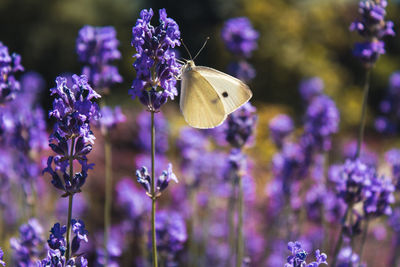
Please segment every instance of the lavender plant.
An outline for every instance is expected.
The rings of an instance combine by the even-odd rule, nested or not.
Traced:
[[[298,267],[302,266],[313,267],[317,267],[322,264],[328,264],[326,260],[327,260],[327,256],[325,253],[321,253],[319,249],[315,251],[315,253],[316,261],[307,264],[306,261],[308,253],[303,249],[300,242],[296,241],[297,242],[289,242],[288,245],[288,249],[291,253],[293,255],[291,255],[287,258],[287,262],[284,267]]]
[[[116,32],[114,28],[110,26],[104,27],[95,27],[86,25],[80,31],[76,43],[76,48],[79,60],[85,64],[83,68],[82,73],[87,76],[89,81],[93,86],[97,92],[104,95],[108,94],[112,85],[116,83],[121,83],[122,79],[116,66],[111,65],[111,62],[121,58],[121,54],[118,49],[119,42],[116,37]],[[104,240],[105,264],[107,265],[107,256],[108,250],[106,249],[109,237],[109,229],[111,225],[112,189],[112,147],[109,134],[110,130],[118,124],[126,120],[119,107],[114,110],[110,107],[106,106],[104,96],[101,101],[102,107],[100,111],[101,117],[97,124],[101,131],[105,140],[104,144],[105,164],[105,194],[104,217]]]
[[[73,82],[72,86],[68,87],[66,78],[59,76],[56,80],[57,86],[51,89],[51,95],[55,96],[52,109],[49,115],[57,120],[50,138],[50,148],[58,155],[54,156],[49,156],[46,168],[42,171],[49,173],[52,177],[52,185],[65,193],[61,196],[69,198],[67,226],[66,229],[66,248],[65,257],[67,262],[70,260],[72,251],[72,243],[70,239],[71,229],[71,219],[73,199],[74,194],[81,192],[81,188],[84,184],[88,175],[88,170],[92,168],[94,164],[88,164],[87,158],[87,154],[91,152],[93,143],[95,138],[90,128],[90,121],[98,119],[100,115],[98,105],[93,101],[101,96],[88,84],[86,76],[82,76],[72,75]],[[81,167],[81,171],[74,173],[74,162],[78,162]]]
[[[180,32],[177,23],[172,19],[167,17],[165,9],[159,10],[160,24],[156,27],[152,26],[150,22],[154,14],[152,9],[147,10],[145,9],[141,11],[140,16],[132,30],[133,35],[132,44],[135,48],[137,53],[135,55],[136,60],[133,65],[136,71],[136,76],[129,94],[134,98],[138,97],[141,103],[146,106],[151,115],[151,177],[147,172],[147,168],[142,168],[137,174],[138,180],[145,188],[152,200],[151,232],[152,254],[153,267],[158,266],[157,251],[156,222],[155,218],[156,208],[156,200],[159,194],[168,182],[168,177],[172,177],[172,169],[168,171],[157,180],[160,181],[160,187],[156,189],[155,172],[155,128],[154,119],[155,113],[159,111],[162,105],[166,103],[168,98],[173,99],[177,95],[176,82],[175,78],[179,73],[179,66],[176,60],[175,54],[172,49],[176,46],[180,46]]]
[[[385,21],[387,1],[385,0],[364,0],[359,2],[359,11],[361,18],[354,21],[350,26],[350,31],[357,31],[365,40],[364,42],[356,43],[352,54],[362,62],[366,72],[363,93],[363,98],[361,110],[361,114],[359,132],[358,136],[356,153],[353,157],[355,161],[360,157],[361,145],[363,142],[367,107],[369,88],[371,70],[380,56],[385,53],[383,38],[387,36],[394,36],[395,34],[393,28],[394,24],[390,21]],[[335,265],[338,253],[341,246],[344,226],[343,225],[335,250],[333,260],[333,265]],[[352,224],[352,214],[353,206],[351,203],[348,207],[349,212],[346,212],[344,219],[344,223],[347,218],[347,214],[350,214],[350,224]],[[353,249],[352,236],[350,244],[352,251]],[[364,232],[367,232],[367,223]],[[362,251],[363,244],[361,244],[361,249]]]

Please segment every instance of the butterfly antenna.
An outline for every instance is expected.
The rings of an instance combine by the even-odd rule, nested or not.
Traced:
[[[183,45],[189,56],[192,61],[193,59],[189,50],[183,41],[183,39],[180,39]]]
[[[198,55],[199,55],[206,45],[208,41],[210,38],[211,37],[206,37],[206,39],[204,43],[203,44],[203,45],[193,59],[194,61],[196,59]]]

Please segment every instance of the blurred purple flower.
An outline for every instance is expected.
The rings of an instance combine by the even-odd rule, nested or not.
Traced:
[[[339,112],[333,100],[328,97],[324,95],[323,95],[313,98],[308,107],[306,112],[304,129],[305,133],[305,136],[311,136],[311,142],[320,150],[324,151],[328,151],[331,147],[331,136],[338,131],[339,123]]]
[[[375,167],[378,163],[378,157],[376,153],[369,149],[367,145],[365,143],[361,144],[360,155],[359,157],[361,161],[369,166]],[[342,156],[345,158],[354,158],[356,153],[357,147],[357,142],[355,139],[354,141],[350,141],[345,143],[342,148]]]
[[[302,80],[299,87],[299,91],[304,101],[310,102],[313,98],[322,94],[324,88],[324,84],[323,80],[319,77],[314,77]]]
[[[0,41],[0,105],[11,100],[15,98],[15,93],[20,90],[20,84],[15,75],[20,71],[25,70],[21,64],[21,56],[15,53],[9,54],[8,47],[4,45]]]
[[[355,20],[350,26],[350,31],[356,31],[368,41],[360,43],[356,43],[353,52],[353,54],[357,57],[369,68],[374,64],[381,54],[385,54],[384,42],[380,40],[386,36],[394,36],[395,34],[393,28],[394,24],[390,21],[385,21],[387,1],[385,0],[361,0],[359,3],[359,12],[361,16],[361,20]]]
[[[237,62],[233,62],[229,64],[227,69],[228,73],[237,78],[245,82],[248,82],[255,78],[256,74],[256,72],[253,66],[249,63],[244,60],[241,60]]]
[[[369,167],[359,159],[353,160],[347,159],[337,172],[333,172],[331,168],[330,175],[330,180],[336,184],[336,189],[338,196],[344,200],[348,204],[354,204],[364,200],[365,192],[367,187],[371,186],[371,180],[374,170]]]
[[[133,36],[131,45],[135,47],[137,53],[133,56],[137,59],[133,65],[136,71],[136,78],[133,82],[132,89],[129,91],[133,98],[138,97],[142,104],[148,107],[149,110],[159,110],[163,104],[165,104],[168,98],[173,99],[178,93],[176,87],[176,81],[175,77],[179,74],[180,68],[176,60],[175,52],[171,49],[180,45],[180,32],[177,23],[172,19],[167,17],[165,9],[159,9],[160,25],[156,27],[152,26],[150,22],[154,14],[152,9],[148,10],[144,9],[140,12],[140,16],[132,30]],[[156,73],[150,73],[153,68]]]
[[[317,184],[312,187],[309,190],[306,195],[305,202],[305,206],[307,213],[308,220],[318,223],[320,223],[324,214],[320,212],[323,211],[324,207],[324,203],[327,192],[326,187],[322,184]]]
[[[395,198],[393,194],[395,190],[394,186],[390,180],[383,177],[379,177],[376,173],[371,177],[371,183],[366,189],[365,196],[367,197],[363,203],[363,209],[366,217],[370,218],[377,217],[384,215],[391,215],[392,211],[391,204],[395,203]]]
[[[46,83],[43,77],[38,73],[33,71],[31,71],[24,73],[21,77],[21,90],[18,95],[18,99],[20,103],[24,103],[25,106],[35,106],[35,101],[40,98],[39,97],[45,87]]]
[[[365,267],[365,265],[364,264],[360,264],[360,260],[358,254],[357,254],[353,251],[352,251],[351,247],[345,247],[341,249],[338,255],[337,264],[336,266],[339,267],[347,267],[356,266],[360,265],[360,267]]]
[[[95,121],[95,124],[101,128],[110,130],[116,127],[117,125],[126,121],[126,118],[121,109],[118,105],[114,109],[108,106],[105,106],[100,109],[100,112],[101,116],[99,120]]]
[[[134,160],[135,165],[135,169],[138,169],[142,167],[143,166],[151,166],[151,155],[148,153],[142,153],[144,154],[139,154],[135,156],[135,162]],[[164,155],[156,154],[155,157],[155,162],[157,162],[157,164],[155,166],[155,172],[157,173],[161,173],[163,170],[164,166],[168,165],[169,161],[168,160]]]
[[[320,265],[321,264],[329,264],[325,261],[327,260],[327,256],[325,253],[321,253],[319,249],[315,251],[315,253],[316,261],[308,264],[306,263],[307,253],[302,247],[300,243],[301,242],[295,241],[297,242],[289,242],[288,245],[288,250],[293,254],[287,258],[287,262],[284,267],[298,267],[302,266],[309,267],[316,267]]]
[[[88,210],[89,205],[90,205],[83,194],[78,194],[74,196],[73,203],[72,217],[83,217],[86,213]],[[67,219],[67,215],[65,211],[68,210],[68,198],[62,198],[58,199],[55,205],[55,212],[56,216],[59,221],[66,221]]]
[[[6,266],[5,261],[4,263],[3,259],[4,254],[1,248],[0,249],[0,263],[2,266]]]
[[[186,225],[182,215],[175,211],[169,211],[163,210],[158,212],[157,217],[156,225],[157,245],[158,251],[162,254],[164,254],[169,262],[173,262],[178,252],[182,250],[187,239],[187,234]]]
[[[400,190],[400,149],[391,149],[385,153],[385,159],[392,169],[392,173],[393,179],[392,179],[396,187],[396,190]]]
[[[399,125],[400,117],[400,71],[396,71],[391,74],[389,81],[389,87],[384,98],[380,103],[379,108],[381,114],[375,121],[375,127],[378,132],[389,134],[395,134],[399,132],[400,128],[400,123]]]
[[[136,144],[144,151],[151,151],[151,137],[148,132],[151,132],[151,116],[147,111],[142,111],[136,118],[138,130],[137,135],[138,133]],[[157,143],[156,148],[156,153],[160,154],[164,154],[168,149],[169,145],[168,144],[169,126],[168,122],[161,111],[154,115],[154,122],[156,130],[156,134],[155,138]]]
[[[109,258],[107,262],[108,262],[108,267],[118,267],[120,266],[118,262],[123,253],[126,248],[125,246],[126,232],[123,225],[117,225],[111,227],[110,232],[110,236],[113,238],[109,238],[107,245],[108,254]],[[95,266],[105,266],[106,260],[106,256],[104,252],[104,247],[99,247],[97,250],[97,261]],[[105,242],[99,242],[99,244],[103,244]]]
[[[236,55],[244,57],[250,57],[252,52],[257,48],[257,41],[259,37],[259,33],[254,29],[249,19],[245,17],[240,17],[236,18],[233,18],[226,21],[221,31],[221,35],[225,45],[229,51]]]
[[[90,83],[101,93],[113,84],[122,82],[122,77],[119,75],[117,67],[110,65],[111,61],[121,58],[121,54],[118,49],[119,42],[116,37],[116,32],[113,26],[100,27],[96,27],[85,25],[79,32],[76,42],[76,49],[80,61],[87,65],[83,66],[82,74],[87,76]]]
[[[240,148],[246,145],[250,145],[255,131],[257,119],[256,108],[249,103],[251,102],[248,102],[231,114],[229,116],[226,121],[226,140],[234,147]]]
[[[134,184],[131,178],[126,177],[122,179],[116,184],[117,200],[118,206],[122,208],[125,212],[124,213],[132,220],[138,220],[151,209],[150,202],[143,198],[142,193]]]
[[[285,138],[286,137],[292,133],[294,129],[294,125],[292,120],[288,115],[284,114],[279,114],[275,116],[270,120],[269,125],[270,135],[274,143],[279,147],[281,147]]]
[[[28,221],[28,224],[23,224],[19,229],[19,238],[14,237],[10,239],[10,244],[13,251],[13,255],[15,262],[19,266],[33,266],[36,261],[38,256],[42,254],[42,249],[44,241],[42,236],[43,234],[43,229],[39,222],[33,218]]]

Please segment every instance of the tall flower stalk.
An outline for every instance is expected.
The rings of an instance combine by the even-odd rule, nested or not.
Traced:
[[[374,66],[380,55],[385,54],[385,44],[382,39],[386,36],[394,36],[395,34],[393,28],[394,24],[390,21],[385,21],[387,1],[385,0],[362,0],[359,4],[359,11],[361,18],[354,21],[350,26],[350,31],[357,31],[365,40],[364,42],[360,42],[355,44],[353,52],[354,56],[360,59],[364,66],[365,70],[365,80],[364,84],[360,123],[356,152],[354,156],[356,162],[360,155],[362,142],[364,138],[364,134],[366,119],[367,107],[370,84],[370,77],[372,69]],[[333,259],[332,265],[335,266],[337,258],[337,255],[341,247],[343,238],[339,236],[339,240],[336,246]],[[349,210],[350,222],[352,222],[353,214],[353,205],[349,204],[348,208]],[[363,233],[364,237],[361,246],[361,251],[363,247],[366,239],[366,233]],[[351,245],[353,245],[352,238],[354,237],[350,234]],[[340,235],[343,235],[343,225]],[[365,227],[364,232],[367,232],[367,227]],[[350,248],[353,252],[353,247]]]
[[[259,37],[259,33],[254,29],[249,19],[245,17],[240,17],[227,20],[224,25],[221,31],[221,36],[227,49],[237,58],[228,67],[228,72],[247,83],[255,77],[255,71],[251,64],[248,63],[246,59],[250,57],[252,53],[257,47],[257,41]],[[232,190],[230,198],[228,202],[228,221],[229,229],[230,257],[226,265],[231,267],[231,261],[236,254],[236,266],[242,266],[244,251],[243,226],[243,183],[241,177],[241,168],[232,178]],[[251,135],[256,123],[255,108],[248,104],[240,110],[228,118],[227,141],[234,147],[241,149],[245,144],[247,140]],[[236,210],[238,218],[236,232],[234,229],[234,218]],[[249,136],[239,136],[242,129]],[[241,115],[245,116],[243,123],[239,120]]]
[[[76,44],[76,48],[80,61],[86,65],[83,68],[82,73],[88,76],[89,81],[98,92],[102,95],[108,95],[110,88],[113,84],[122,82],[122,78],[119,74],[116,66],[111,65],[111,62],[121,58],[121,54],[117,48],[119,44],[114,27],[109,26],[103,27],[96,27],[85,25],[79,32]],[[101,103],[102,107],[101,112],[102,117],[97,124],[101,129],[104,140],[105,170],[105,192],[104,215],[104,251],[105,265],[108,265],[108,251],[109,233],[111,224],[112,190],[113,190],[112,173],[112,146],[109,134],[111,129],[115,127],[118,123],[125,121],[125,118],[118,107],[113,111],[110,107],[106,106],[105,99],[102,98]]]
[[[156,181],[155,166],[155,125],[154,120],[155,114],[160,110],[161,106],[167,102],[168,98],[172,99],[177,95],[176,82],[175,78],[179,73],[179,66],[176,61],[175,54],[172,49],[176,46],[180,46],[180,32],[177,23],[172,19],[167,17],[165,9],[159,10],[159,26],[153,27],[150,22],[154,14],[152,9],[147,10],[145,9],[141,11],[140,16],[132,30],[133,35],[132,44],[136,50],[134,67],[136,71],[136,79],[133,81],[132,90],[129,91],[133,98],[138,97],[140,101],[147,109],[151,114],[151,178],[145,167],[137,171],[138,182],[143,185],[152,202],[151,221],[151,241],[153,266],[158,267],[156,227],[156,201],[171,179],[178,181],[172,171],[172,164]]]
[[[72,75],[72,86],[67,86],[67,78],[58,76],[56,80],[57,86],[51,89],[51,95],[55,96],[52,109],[49,114],[57,120],[50,138],[50,148],[58,155],[54,156],[49,156],[46,167],[43,172],[48,172],[52,177],[52,184],[58,189],[65,193],[61,196],[69,198],[67,223],[66,232],[66,247],[65,256],[67,262],[71,257],[72,253],[71,240],[70,238],[71,234],[73,199],[74,194],[81,192],[81,188],[84,184],[88,174],[88,170],[92,168],[93,164],[88,164],[86,156],[92,149],[95,137],[90,129],[90,121],[98,119],[100,115],[98,105],[92,100],[100,98],[100,95],[95,92],[87,82],[87,77],[83,75],[82,76]],[[74,162],[77,161],[81,166],[81,171],[74,173]]]

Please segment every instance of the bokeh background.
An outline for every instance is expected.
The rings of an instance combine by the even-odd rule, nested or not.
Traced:
[[[46,86],[40,99],[43,107],[48,110],[52,101],[47,90],[55,85],[54,78],[63,73],[80,73],[82,67],[75,50],[76,39],[79,29],[85,25],[102,26],[111,25],[116,28],[122,59],[115,62],[125,82],[113,86],[111,94],[107,96],[107,104],[122,106],[128,121],[111,134],[114,145],[114,177],[116,181],[125,176],[134,176],[135,137],[140,130],[135,123],[135,117],[143,108],[139,102],[130,98],[128,91],[135,76],[133,66],[135,49],[130,45],[132,30],[142,8],[166,8],[168,15],[176,20],[180,27],[182,37],[193,54],[200,48],[206,37],[210,37],[208,44],[196,61],[196,65],[204,65],[224,71],[233,57],[225,49],[220,34],[223,24],[227,19],[240,16],[247,16],[260,34],[257,49],[249,60],[256,70],[256,77],[249,85],[254,94],[252,102],[258,109],[259,118],[256,145],[247,152],[255,159],[254,175],[258,194],[264,193],[264,186],[269,177],[268,171],[271,157],[276,150],[268,137],[268,122],[278,112],[287,112],[300,126],[305,108],[300,100],[298,86],[302,79],[314,76],[320,76],[325,84],[325,92],[334,99],[341,112],[340,132],[334,138],[334,148],[331,154],[331,161],[341,160],[339,149],[341,144],[356,137],[360,115],[364,69],[351,53],[354,42],[360,37],[349,31],[349,25],[357,15],[358,1],[352,0],[249,0],[243,1],[223,0],[137,1],[127,0],[0,0],[0,40],[12,51],[19,53],[26,71],[33,70],[44,76]],[[373,121],[378,111],[378,105],[387,90],[389,74],[400,69],[400,37],[387,39],[386,46],[387,53],[379,59],[373,71],[368,109],[366,140],[371,148],[379,153],[400,144],[398,136],[383,137],[373,128]],[[90,205],[88,217],[97,218],[88,222],[88,229],[102,229],[102,206],[104,194],[103,182],[104,160],[101,137],[98,133],[94,152],[89,159],[97,164],[84,188]],[[178,107],[178,101],[170,101],[163,110],[170,123],[170,139],[174,140],[184,123]],[[387,19],[394,21],[397,33],[400,14],[400,1],[389,1]],[[172,161],[178,161],[173,141],[168,154]],[[371,266],[380,266],[377,260],[370,256]],[[180,47],[180,57],[188,58],[187,53]],[[43,181],[49,183],[50,177],[44,177]],[[55,191],[53,199],[59,197]],[[49,211],[55,208],[50,204]],[[49,219],[49,226],[54,222]]]

